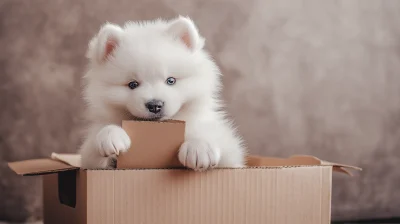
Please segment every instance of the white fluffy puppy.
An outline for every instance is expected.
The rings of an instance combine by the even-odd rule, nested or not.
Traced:
[[[87,54],[90,62],[85,78],[86,84],[84,91],[84,98],[87,103],[87,118],[90,123],[85,140],[80,150],[82,158],[82,167],[87,168],[105,168],[112,167],[115,156],[128,150],[131,142],[125,131],[119,126],[122,120],[133,119],[160,120],[173,119],[186,121],[185,141],[180,148],[178,156],[181,163],[187,167],[197,170],[203,170],[215,167],[239,167],[244,166],[245,149],[232,124],[221,110],[221,102],[218,97],[221,89],[220,71],[208,54],[203,50],[204,40],[199,34],[193,22],[189,18],[180,17],[170,21],[162,21],[128,22],[122,27],[108,23],[103,26],[95,37],[91,40]]]

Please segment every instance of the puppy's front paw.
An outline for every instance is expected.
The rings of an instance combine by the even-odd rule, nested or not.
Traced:
[[[198,140],[191,140],[183,143],[180,148],[179,155],[179,159],[182,164],[187,167],[195,170],[200,171],[215,167],[218,165],[220,158],[220,153],[218,148],[212,146],[208,143],[204,141]]]
[[[101,129],[99,133],[98,133],[96,137],[97,145],[99,151],[102,156],[119,155],[120,152],[125,152],[130,148],[131,142],[129,137],[125,131],[120,127],[115,125],[108,125]]]

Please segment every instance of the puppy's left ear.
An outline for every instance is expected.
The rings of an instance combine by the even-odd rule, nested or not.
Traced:
[[[203,48],[204,44],[204,40],[199,34],[197,29],[195,25],[191,19],[185,17],[179,16],[179,17],[171,22],[170,22],[169,26],[167,30],[167,33],[177,38],[184,43],[189,50],[194,51],[198,50]]]

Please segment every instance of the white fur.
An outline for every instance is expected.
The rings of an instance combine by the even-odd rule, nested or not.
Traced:
[[[193,22],[189,18],[180,17],[171,21],[127,22],[123,28],[113,24],[107,24],[102,27],[99,33],[90,42],[87,56],[90,60],[89,69],[85,76],[86,84],[84,91],[84,97],[87,103],[87,118],[90,123],[85,140],[80,150],[82,157],[82,164],[84,168],[106,168],[110,166],[111,159],[129,149],[130,145],[129,137],[120,126],[121,120],[138,118],[143,119],[151,118],[152,114],[145,107],[146,102],[155,99],[164,101],[163,114],[160,120],[171,119],[182,120],[186,121],[185,143],[181,147],[178,157],[183,165],[196,170],[203,170],[214,167],[244,167],[245,150],[241,140],[232,124],[221,110],[221,103],[219,95],[221,89],[220,72],[217,66],[203,49],[204,42]],[[107,54],[105,49],[109,40],[113,41],[115,47],[111,53]],[[126,85],[133,80],[139,81],[140,86],[132,90]],[[178,81],[173,85],[167,85],[165,81],[168,77],[174,77]]]

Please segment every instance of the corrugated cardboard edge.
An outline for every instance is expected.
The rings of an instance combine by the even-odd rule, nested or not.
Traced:
[[[25,160],[27,161],[12,162],[8,164],[13,171],[19,175],[27,176],[30,175],[40,175],[60,172],[70,170],[78,170],[81,165],[80,155],[76,154],[64,154],[52,153],[51,158],[45,159]],[[256,156],[247,156],[247,162],[250,167],[290,167],[313,166],[332,166],[334,171],[346,174],[352,177],[352,173],[348,170],[362,170],[361,168],[354,166],[330,162],[318,159],[317,157],[305,155],[297,155],[287,158],[280,158]]]
[[[334,171],[346,174],[350,176],[354,175],[348,170],[358,170],[358,171],[362,170],[361,168],[354,166],[336,163],[325,161],[313,156],[305,155],[295,155],[288,158],[279,158],[269,157],[255,156],[251,155],[247,157],[247,165],[254,167],[269,167],[274,166],[272,167],[293,166],[332,166]]]
[[[171,123],[180,124],[184,124],[187,122],[180,120],[175,120],[169,119],[171,120],[122,120],[121,125],[125,122],[135,122],[152,123]]]

